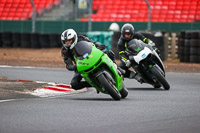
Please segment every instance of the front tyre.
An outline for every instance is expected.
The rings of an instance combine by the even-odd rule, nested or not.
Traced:
[[[126,98],[128,94],[128,91],[126,87],[125,86],[124,84],[123,87],[120,92],[121,96],[121,98]]]
[[[97,77],[97,78],[99,82],[102,86],[110,95],[114,100],[120,100],[121,98],[121,96],[119,92],[115,86],[109,79],[104,76],[104,74],[102,74]]]
[[[151,69],[151,71],[152,73],[159,83],[161,83],[165,90],[169,90],[170,88],[170,86],[162,74],[157,70],[155,66]]]

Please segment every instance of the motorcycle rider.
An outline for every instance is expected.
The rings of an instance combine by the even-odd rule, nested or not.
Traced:
[[[127,47],[128,42],[133,39],[138,39],[142,41],[147,44],[151,45],[153,48],[155,45],[155,43],[154,43],[149,39],[144,36],[140,33],[136,32],[134,32],[134,28],[131,24],[127,23],[123,25],[121,29],[121,35],[119,40],[117,44],[117,45],[119,52],[120,59],[120,63],[119,67],[126,71],[124,75],[124,77],[129,78],[134,78],[140,82],[141,77],[135,72],[129,70],[130,64],[131,64],[129,58],[128,60],[128,56],[125,53],[125,51]]]
[[[106,46],[98,42],[94,42],[90,39],[83,35],[77,35],[77,33],[72,29],[66,29],[61,35],[61,40],[63,47],[62,45],[61,54],[63,59],[66,65],[66,68],[70,71],[74,71],[75,73],[71,81],[71,85],[73,89],[77,90],[81,89],[85,87],[91,87],[91,86],[88,82],[84,81],[80,81],[82,80],[82,76],[80,74],[77,70],[74,58],[74,54],[73,49],[78,42],[81,41],[85,41],[94,43],[97,48],[103,51],[108,55],[110,59],[114,61],[114,54],[113,52],[109,50],[105,50]]]

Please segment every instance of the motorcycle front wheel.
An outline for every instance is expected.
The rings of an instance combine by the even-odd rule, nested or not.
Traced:
[[[128,94],[128,91],[126,87],[125,86],[124,84],[123,87],[120,92],[121,96],[121,98],[126,98]]]
[[[156,67],[154,66],[151,70],[152,73],[159,83],[161,83],[161,84],[164,88],[165,90],[169,90],[170,88],[170,86],[162,74],[158,71]]]
[[[114,100],[120,100],[121,98],[121,96],[119,92],[115,86],[109,79],[104,76],[104,74],[102,74],[97,77],[97,78],[99,82],[102,86],[110,95]]]

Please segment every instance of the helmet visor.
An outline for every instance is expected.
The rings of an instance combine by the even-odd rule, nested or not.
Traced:
[[[68,47],[72,44],[73,40],[74,39],[69,39],[64,41],[64,46],[67,47]]]
[[[125,33],[124,36],[124,38],[129,39],[131,38],[131,34],[129,33]]]

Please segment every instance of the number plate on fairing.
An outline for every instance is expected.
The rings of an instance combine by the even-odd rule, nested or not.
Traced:
[[[143,54],[142,56],[143,60],[146,56],[146,54]]]
[[[140,51],[137,55],[133,57],[135,61],[135,62],[139,64],[140,61],[144,59],[150,54],[152,53],[150,49],[146,47],[144,49]]]

